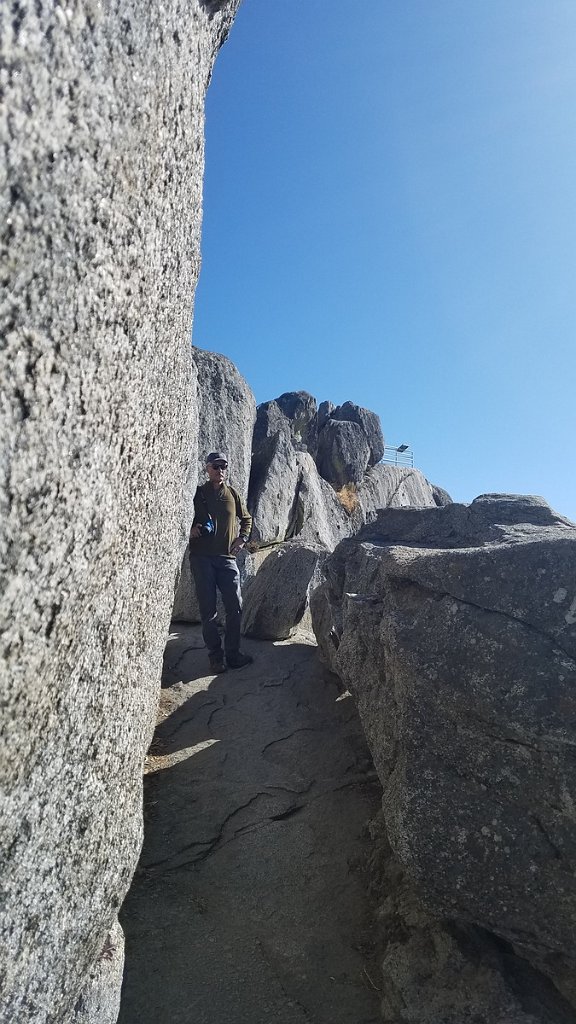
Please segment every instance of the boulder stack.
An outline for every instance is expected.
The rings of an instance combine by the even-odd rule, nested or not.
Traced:
[[[258,407],[254,432],[249,494],[249,506],[254,516],[253,541],[260,545],[275,544],[294,537],[321,543],[332,549],[339,540],[356,532],[381,507],[411,504],[432,505],[436,503],[431,487],[419,471],[381,464],[385,443],[378,415],[349,401],[337,407],[327,400],[317,407],[316,400],[306,392],[289,392]]]
[[[248,497],[248,506],[254,517],[250,552],[238,556],[243,586],[251,580],[264,560],[254,552],[296,540],[307,546],[332,551],[341,540],[356,533],[373,518],[379,508],[413,506],[436,506],[432,487],[418,470],[379,463],[385,444],[377,415],[348,401],[339,407],[324,401],[318,409],[315,398],[304,391],[288,392],[255,408],[252,392],[229,359],[195,348],[194,357],[198,378],[200,460],[190,466],[189,487],[192,494],[198,479],[204,479],[204,459],[209,449],[221,449],[230,455],[230,482]],[[173,611],[174,620],[199,621],[200,616],[186,552],[184,556]],[[262,626],[262,613],[255,614],[251,605],[243,617],[251,636],[267,636],[285,631],[285,620],[281,615],[275,625]],[[291,574],[297,574],[303,557],[300,546],[289,546],[282,557],[274,555],[285,574],[291,559],[296,559]],[[253,604],[272,573],[269,566],[257,592],[250,597]]]

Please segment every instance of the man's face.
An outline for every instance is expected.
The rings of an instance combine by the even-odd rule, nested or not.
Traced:
[[[221,460],[214,463],[207,463],[206,468],[209,479],[212,484],[225,482],[224,481],[227,469],[227,464]]]

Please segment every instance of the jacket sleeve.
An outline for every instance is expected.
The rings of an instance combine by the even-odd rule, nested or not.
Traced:
[[[206,511],[200,496],[200,487],[197,487],[194,498],[194,517],[191,526],[202,525],[206,519]]]
[[[240,519],[240,527],[239,536],[246,541],[249,539],[251,533],[253,520],[242,497],[236,491],[234,493],[236,504],[236,511],[238,519]]]

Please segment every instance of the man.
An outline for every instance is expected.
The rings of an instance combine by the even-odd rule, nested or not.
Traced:
[[[239,668],[252,662],[252,657],[240,652],[240,635],[242,600],[239,574],[236,557],[248,541],[252,525],[252,519],[241,496],[225,482],[228,465],[227,456],[221,452],[211,452],[206,459],[207,482],[197,488],[194,503],[195,513],[189,542],[190,564],[195,582],[201,617],[203,637],[209,653],[211,672],[220,673],[226,670],[217,622],[217,588],[221,593],[226,615],[225,638],[226,665],[230,668]],[[241,521],[238,535],[237,520]]]

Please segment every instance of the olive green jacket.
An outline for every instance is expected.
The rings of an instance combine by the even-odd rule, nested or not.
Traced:
[[[189,549],[191,555],[218,555],[230,557],[231,545],[238,535],[245,541],[248,540],[252,527],[252,517],[248,511],[244,501],[235,489],[224,482],[216,491],[209,480],[197,489],[194,501],[195,514],[192,526],[205,524],[209,513],[214,523],[215,530],[212,534],[195,538],[190,538]],[[238,533],[237,520],[240,520],[240,529]]]

